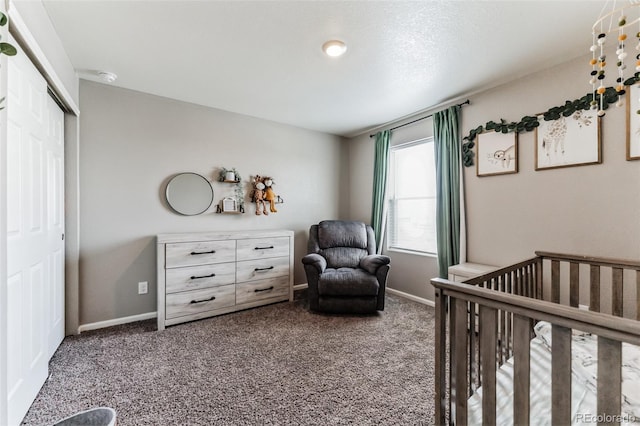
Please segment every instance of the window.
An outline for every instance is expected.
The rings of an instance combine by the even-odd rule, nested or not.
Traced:
[[[413,142],[392,147],[390,151],[389,192],[387,240],[388,249],[398,249],[433,254],[437,253],[436,234],[436,184],[435,161],[433,138],[427,138]]]

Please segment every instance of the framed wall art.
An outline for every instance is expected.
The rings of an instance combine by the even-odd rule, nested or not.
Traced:
[[[600,121],[595,110],[579,110],[569,116],[548,121],[540,120],[540,124],[535,131],[535,170],[549,169],[602,163],[601,146]]]
[[[477,135],[477,165],[476,169],[478,177],[497,175],[518,173],[518,139],[516,133],[505,133],[489,131]]]
[[[628,88],[627,93],[627,103],[626,101],[627,116],[626,154],[626,160],[640,160],[640,87],[637,83]]]

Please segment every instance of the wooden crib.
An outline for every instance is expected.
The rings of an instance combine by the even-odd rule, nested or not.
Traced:
[[[464,425],[469,422],[468,400],[481,389],[481,418],[483,424],[496,425],[496,375],[506,362],[512,367],[512,422],[519,425],[531,423],[530,400],[536,395],[530,395],[531,342],[534,335],[532,327],[541,321],[549,322],[553,344],[549,346],[550,358],[550,421],[553,425],[572,423],[571,392],[572,372],[572,329],[597,336],[597,391],[594,396],[597,401],[595,421],[600,424],[617,424],[623,417],[621,411],[621,388],[622,342],[640,346],[640,262],[542,252],[536,252],[536,257],[459,283],[437,278],[430,281],[435,287],[436,312],[435,353],[436,423]]]

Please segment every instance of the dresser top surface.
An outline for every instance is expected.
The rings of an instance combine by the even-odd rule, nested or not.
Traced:
[[[195,232],[173,233],[163,233],[156,236],[158,244],[197,241],[233,239],[246,239],[257,238],[280,237],[294,237],[294,231],[290,230],[244,230],[242,231],[213,231]]]

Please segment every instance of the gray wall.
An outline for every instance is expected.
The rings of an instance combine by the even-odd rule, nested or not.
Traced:
[[[625,108],[614,108],[608,111],[602,122],[603,164],[534,172],[534,132],[521,134],[519,142],[519,174],[477,178],[475,168],[464,168],[466,213],[467,217],[467,261],[501,266],[533,256],[535,250],[555,251],[600,256],[636,259],[640,257],[640,186],[640,161],[625,161]],[[463,137],[471,129],[492,120],[517,121],[525,115],[535,114],[585,95],[590,89],[587,80],[589,68],[586,56],[470,97],[471,104],[462,108]],[[373,141],[366,134],[346,141],[350,158],[350,191],[349,216],[369,221],[371,200],[371,180],[373,157]],[[430,257],[391,252],[392,262],[389,287],[433,300],[433,291],[427,280],[437,274],[436,262]],[[430,135],[431,119],[396,132],[393,139],[411,140]]]
[[[474,262],[503,265],[532,256],[535,250],[543,250],[599,256],[636,259],[640,257],[640,186],[640,161],[625,161],[626,129],[626,109],[612,107],[602,120],[602,164],[538,171],[534,171],[534,132],[522,133],[519,139],[519,174],[477,178],[474,169],[465,169],[468,230],[468,259]],[[585,95],[590,89],[588,82],[588,58],[583,57],[472,98],[471,105],[463,109],[463,127],[465,131],[493,119],[519,120],[524,115],[535,114]]]
[[[81,145],[80,154],[80,214],[81,242],[80,275],[80,323],[85,324],[156,311],[156,269],[154,236],[159,233],[216,230],[288,229],[295,230],[295,283],[307,282],[299,259],[305,254],[308,227],[319,220],[339,217],[340,200],[341,164],[345,157],[340,138],[267,121],[82,80],[80,90],[82,112],[80,122]],[[242,215],[217,215],[213,207],[204,215],[187,217],[174,214],[164,202],[164,191],[168,179],[176,173],[188,171],[199,173],[214,181],[215,203],[232,191],[230,186],[215,181],[219,167],[236,167],[247,183],[250,175],[269,175],[275,179],[275,192],[285,200],[275,215],[257,216],[247,197],[247,212]],[[148,295],[137,295],[138,281],[149,281]]]

